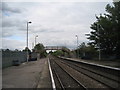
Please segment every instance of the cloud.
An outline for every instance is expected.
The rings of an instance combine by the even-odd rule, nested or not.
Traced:
[[[4,0],[4,2],[69,2],[67,3],[74,2],[78,2],[76,3],[81,2],[111,2],[115,1],[118,2],[120,0],[96,0],[98,1],[94,0],[83,0],[85,1],[81,0],[43,0],[45,1],[41,0],[16,0],[18,1],[14,0]]]
[[[21,49],[25,47],[26,37],[26,33],[27,29],[26,24],[27,26],[27,21],[31,21],[32,23],[28,25],[29,29],[29,48],[31,48],[32,44],[35,40],[35,36],[38,35],[37,42],[43,43],[45,46],[48,45],[59,45],[57,46],[61,45],[64,46],[65,45],[70,48],[75,48],[76,46],[76,39],[75,35],[77,34],[79,38],[79,43],[85,42],[89,42],[88,41],[86,38],[85,34],[90,32],[90,24],[94,22],[96,20],[95,18],[95,14],[105,13],[103,12],[105,12],[104,8],[107,3],[82,3],[84,2],[76,3],[73,2],[69,3],[65,3],[67,2],[61,3],[55,3],[44,2],[36,3],[24,2],[20,3],[16,2],[10,3],[6,2],[8,3],[4,3],[4,7],[3,11],[8,12],[10,12],[8,16],[7,15],[3,15],[3,21],[2,19],[3,29],[3,33],[2,31],[4,42],[3,40],[4,45],[3,48],[5,48],[5,46],[9,48],[21,48]],[[14,39],[18,37],[20,37],[20,40]],[[11,40],[14,43],[9,44]],[[8,8],[9,6],[9,10]]]
[[[24,41],[12,40],[11,39],[3,38],[2,41],[2,48],[3,46],[6,50],[8,48],[12,50],[18,49],[21,50],[22,50],[26,47],[24,47],[26,43]],[[7,41],[7,45],[6,43]]]
[[[21,10],[17,8],[13,8],[8,6],[9,5],[3,2],[2,5],[2,10],[3,12],[16,13],[21,13]]]
[[[5,28],[9,27],[7,28],[12,27],[20,27],[18,28],[25,26],[26,22],[25,23],[24,19],[22,20],[18,18],[18,17],[22,18],[21,17],[16,15],[14,16],[15,15],[8,17],[3,16],[2,19],[2,27],[7,27]]]

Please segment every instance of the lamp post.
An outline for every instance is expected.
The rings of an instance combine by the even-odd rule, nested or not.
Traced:
[[[78,35],[76,35],[77,41],[77,58],[79,58],[79,54],[78,47]]]
[[[36,39],[38,36],[37,34],[35,37],[35,47],[36,45]]]
[[[28,24],[33,22],[27,22],[27,63],[28,61],[29,56],[28,53]]]

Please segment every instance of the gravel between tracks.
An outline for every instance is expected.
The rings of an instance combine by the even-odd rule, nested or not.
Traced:
[[[58,60],[57,63],[58,61],[60,65],[64,68],[70,73],[78,80],[88,88],[109,88],[105,86],[106,85],[101,84],[98,82],[88,77],[83,74],[78,72],[79,71],[76,71],[68,66],[64,65],[66,64],[60,63]]]
[[[66,64],[73,68],[74,68],[78,71],[83,72],[87,75],[90,76],[95,79],[99,80],[100,82],[104,82],[105,83],[109,86],[111,87],[112,85],[114,88],[118,88],[119,87],[118,80],[119,82],[119,77],[117,76],[115,76],[105,72],[106,71],[100,71],[99,69],[99,71],[95,68],[90,68],[92,67],[85,66],[82,64],[68,61],[64,60],[65,61],[61,61],[61,62]],[[101,76],[101,74],[107,76],[105,77]],[[114,81],[115,78],[116,81]],[[97,73],[99,74],[96,74]],[[111,80],[112,79],[114,80]]]

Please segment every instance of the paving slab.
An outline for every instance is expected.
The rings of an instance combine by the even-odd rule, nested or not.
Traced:
[[[52,83],[50,83],[51,81],[49,69],[48,62],[45,62],[45,64],[42,72],[41,75],[39,82],[37,86],[37,88],[52,88]]]
[[[9,67],[5,69],[2,70],[2,88],[51,88],[51,82],[49,73],[48,62],[47,58],[43,58],[45,59],[41,59],[37,61],[33,61],[26,63],[24,63],[19,66],[15,66]]]

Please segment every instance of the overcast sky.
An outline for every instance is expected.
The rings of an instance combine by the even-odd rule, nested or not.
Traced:
[[[43,45],[46,46],[67,46],[67,47],[72,49],[76,48],[76,39],[75,35],[78,35],[79,39],[79,44],[83,42],[88,42],[87,37],[84,35],[90,33],[90,25],[96,21],[95,14],[98,15],[101,13],[105,13],[105,7],[109,2],[8,2],[3,2],[2,5],[2,48],[17,49],[23,50],[26,46],[26,25],[27,21],[31,21],[33,23],[29,24],[29,46],[30,50],[32,47],[32,43],[35,42],[35,36],[38,35],[37,42],[45,44]]]

